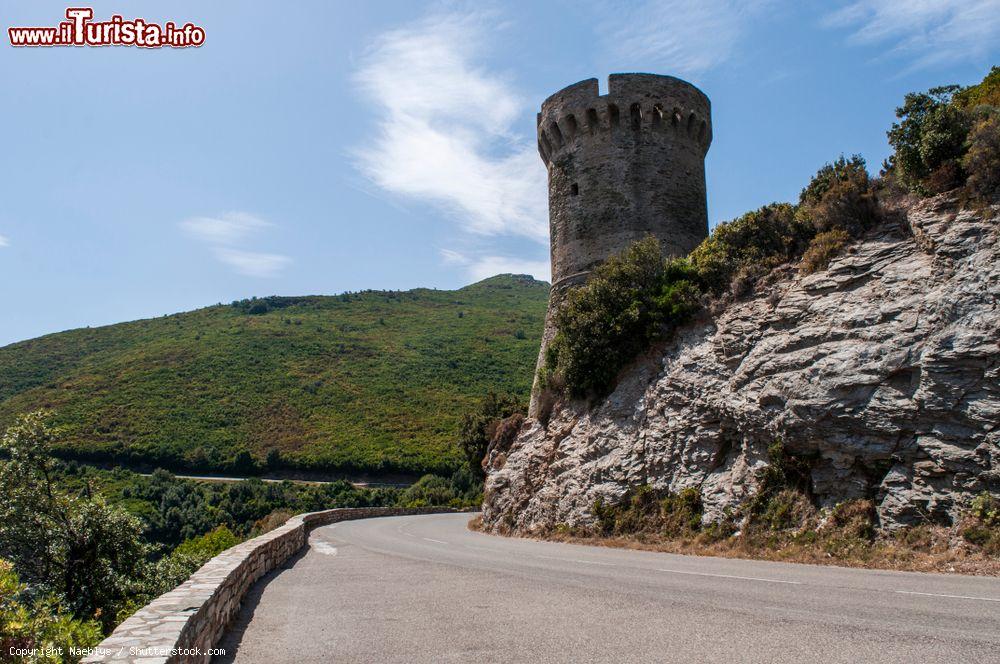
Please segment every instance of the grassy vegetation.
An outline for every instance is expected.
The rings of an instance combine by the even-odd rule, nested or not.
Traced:
[[[183,470],[247,473],[284,468],[351,472],[453,473],[465,458],[455,439],[460,417],[491,389],[527,398],[547,301],[548,286],[529,277],[503,275],[457,290],[372,291],[327,297],[262,298],[153,319],[54,334],[0,348],[0,429],[12,422],[15,415],[42,407],[51,410],[67,441],[58,452],[76,458],[141,464]]]

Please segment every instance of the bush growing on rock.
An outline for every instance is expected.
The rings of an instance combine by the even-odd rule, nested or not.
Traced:
[[[649,237],[634,244],[619,255],[614,256],[598,267],[584,286],[571,290],[555,315],[556,335],[547,350],[546,367],[550,374],[558,374],[565,382],[574,397],[604,394],[620,370],[653,342],[668,335],[677,326],[687,321],[699,305],[700,288],[695,284],[698,276],[686,260],[664,260],[657,238]]]
[[[952,103],[952,96],[962,88],[953,85],[932,88],[925,93],[910,93],[905,96],[903,105],[895,110],[898,120],[888,132],[889,141],[895,151],[890,161],[901,182],[912,191],[924,195],[939,193],[960,184],[956,167],[964,152],[965,141],[970,127],[969,117],[963,110]]]
[[[833,162],[825,165],[820,169],[801,193],[797,215],[802,221],[809,224],[817,234],[839,229],[853,236],[857,236],[875,224],[880,218],[879,204],[873,183],[867,171],[864,159],[857,154],[848,159],[842,156]]]
[[[466,458],[469,468],[478,479],[484,478],[483,462],[491,442],[495,438],[503,423],[516,414],[523,414],[527,410],[515,395],[489,392],[482,400],[475,411],[463,415],[460,424],[458,442]],[[510,436],[509,426],[502,432],[506,436]]]
[[[850,240],[850,236],[844,229],[837,228],[817,234],[811,241],[800,262],[799,269],[802,274],[810,274],[826,268],[832,259],[838,255]]]
[[[989,201],[1000,199],[1000,109],[977,121],[969,135],[969,148],[962,160],[962,167],[968,174],[968,187],[974,197],[982,200]],[[994,71],[1000,72],[1000,68]]]
[[[801,254],[814,234],[813,226],[797,217],[795,207],[787,203],[772,203],[729,222],[720,223],[709,237],[690,254],[689,259],[699,281],[708,292],[718,296],[726,292],[737,278],[751,283],[777,266]]]
[[[932,195],[964,185],[973,197],[989,202],[1000,196],[1000,178],[997,174],[1000,158],[1000,67],[994,67],[980,84],[964,88],[952,85],[933,88],[924,93],[909,93],[896,111],[898,120],[888,132],[889,141],[895,151],[888,163],[887,173],[895,178],[909,190],[920,195]]]

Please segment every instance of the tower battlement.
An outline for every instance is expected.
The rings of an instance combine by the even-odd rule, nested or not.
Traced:
[[[609,78],[609,93],[600,96],[597,79],[588,79],[569,86],[547,98],[537,116],[538,150],[546,165],[565,151],[589,146],[592,141],[596,142],[616,140],[620,142],[656,140],[656,132],[673,133],[662,138],[680,139],[687,138],[705,154],[711,142],[710,102],[702,92],[690,84],[674,77],[648,74],[612,74]],[[649,138],[645,132],[654,133]]]

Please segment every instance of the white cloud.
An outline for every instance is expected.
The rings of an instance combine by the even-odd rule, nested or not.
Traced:
[[[5,247],[9,246],[9,239],[2,235],[0,235],[0,247]]]
[[[551,270],[549,261],[536,261],[504,256],[471,256],[449,249],[441,249],[440,253],[445,264],[465,267],[468,275],[472,280],[476,281],[500,274],[508,273],[517,274],[528,274],[539,280],[549,281],[551,277]]]
[[[483,235],[519,235],[547,243],[546,174],[532,140],[512,135],[512,123],[528,109],[526,100],[516,93],[502,76],[476,65],[480,47],[487,35],[481,15],[442,15],[423,20],[413,25],[382,34],[354,78],[380,114],[378,132],[369,145],[356,150],[358,167],[376,184],[389,192],[436,204],[452,213],[466,232]]]
[[[220,247],[215,249],[215,254],[219,260],[233,268],[236,272],[247,276],[264,278],[277,276],[290,262],[290,258],[284,255],[253,252],[230,248]]]
[[[468,265],[470,261],[468,257],[460,252],[448,249],[441,249],[440,251],[443,261],[446,265]]]
[[[181,227],[191,235],[203,241],[218,244],[230,244],[244,239],[259,231],[272,225],[268,222],[245,212],[226,212],[214,217],[194,217],[181,222]]]
[[[826,15],[822,23],[831,28],[854,28],[849,42],[862,45],[890,44],[890,55],[912,59],[911,70],[961,61],[978,61],[987,59],[1000,40],[1000,0],[858,0]]]
[[[179,223],[181,228],[190,235],[210,246],[216,259],[240,274],[255,277],[275,277],[292,261],[289,257],[278,254],[249,251],[239,247],[242,242],[267,229],[273,228],[274,224],[248,213],[235,211],[213,216],[192,217]]]
[[[601,27],[599,32],[613,60],[612,68],[619,67],[630,70],[640,61],[649,69],[659,68],[684,75],[696,75],[723,64],[732,57],[751,19],[772,3],[768,0],[705,0],[698,2],[687,0],[650,0],[634,5],[623,6],[619,4],[603,3],[595,5]]]

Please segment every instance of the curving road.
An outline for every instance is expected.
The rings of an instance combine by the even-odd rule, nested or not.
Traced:
[[[222,644],[228,661],[252,663],[313,662],[907,662],[1000,662],[1000,579],[860,570],[767,562],[695,557],[495,537],[467,531],[468,513],[348,521],[314,530],[308,550],[254,587],[237,622]]]

